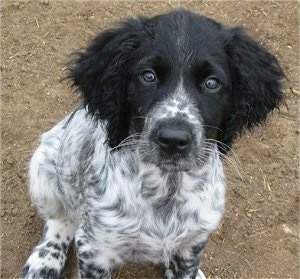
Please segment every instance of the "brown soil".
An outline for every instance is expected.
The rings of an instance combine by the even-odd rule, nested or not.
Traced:
[[[286,104],[270,118],[266,125],[243,137],[235,146],[235,154],[230,156],[242,170],[242,179],[235,167],[227,166],[228,182],[227,209],[222,226],[214,235],[203,256],[202,267],[207,276],[213,278],[299,278],[299,225],[298,221],[299,201],[299,151],[298,147],[299,131],[298,113],[299,103],[299,4],[295,1],[256,1],[252,2],[238,1],[118,1],[114,0],[97,2],[34,0],[31,1],[6,1],[2,2],[1,27],[2,61],[1,65],[2,101],[2,158],[1,233],[1,278],[14,278],[18,276],[23,264],[41,235],[43,223],[30,202],[27,189],[27,177],[28,161],[32,152],[37,145],[39,136],[75,107],[77,101],[71,94],[67,84],[60,81],[63,76],[68,53],[85,46],[89,39],[96,33],[119,19],[139,14],[152,15],[180,6],[186,7],[230,25],[245,25],[252,36],[265,43],[276,54],[284,69],[288,79],[286,86]],[[147,264],[141,265],[131,264],[118,270],[116,278],[161,278],[161,268]],[[69,262],[66,276],[71,278],[74,273],[76,262],[73,257]]]

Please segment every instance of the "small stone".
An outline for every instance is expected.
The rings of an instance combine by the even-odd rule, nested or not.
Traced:
[[[287,234],[292,234],[293,233],[291,229],[289,228],[287,224],[283,224],[282,227],[283,225],[283,231]]]
[[[20,7],[20,2],[18,1],[19,2],[15,2],[14,1],[13,6],[17,8]]]
[[[12,156],[8,156],[6,159],[6,162],[10,165],[11,165],[15,162],[14,161]]]
[[[49,0],[40,0],[40,3],[44,5],[48,5],[49,4]]]

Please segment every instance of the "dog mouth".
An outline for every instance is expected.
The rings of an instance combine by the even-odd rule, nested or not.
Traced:
[[[173,158],[161,158],[156,164],[159,168],[165,171],[180,171],[184,172],[189,171],[193,168],[192,164],[187,160],[186,159],[178,158],[178,156],[173,156]]]
[[[152,164],[164,171],[180,171],[184,172],[199,168],[203,165],[203,160],[200,159],[204,156],[196,156],[199,154],[198,150],[192,149],[188,152],[179,153],[181,152],[170,153],[163,151],[154,143],[152,143],[146,148],[139,148],[139,156],[144,163]]]

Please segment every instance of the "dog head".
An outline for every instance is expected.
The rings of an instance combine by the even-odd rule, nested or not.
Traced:
[[[209,149],[205,143],[212,141],[217,142],[221,152],[226,153],[236,137],[245,130],[261,123],[266,119],[267,114],[279,105],[283,98],[282,85],[283,73],[275,57],[262,46],[248,36],[239,28],[227,28],[212,20],[185,10],[178,10],[151,18],[139,18],[126,21],[118,28],[105,31],[98,35],[84,51],[77,54],[70,69],[70,77],[74,85],[82,93],[85,106],[93,116],[107,121],[107,140],[110,147],[116,147],[126,138],[133,134],[139,134],[141,141],[140,151],[144,161],[168,168],[183,170],[200,165]]]

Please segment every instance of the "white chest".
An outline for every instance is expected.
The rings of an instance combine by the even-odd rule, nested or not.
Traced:
[[[115,178],[114,183],[110,185],[101,199],[94,200],[93,213],[98,222],[93,225],[99,247],[106,249],[105,253],[121,263],[125,260],[161,262],[167,263],[177,251],[187,249],[196,244],[206,240],[211,232],[217,228],[223,214],[225,195],[225,182],[222,168],[215,170],[212,176],[206,169],[202,172],[190,174],[184,173],[160,176],[156,169],[145,169],[134,181],[121,176]]]

